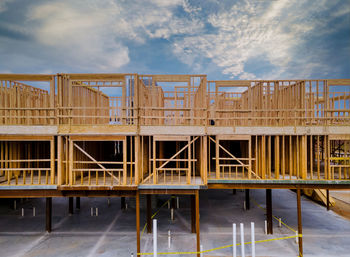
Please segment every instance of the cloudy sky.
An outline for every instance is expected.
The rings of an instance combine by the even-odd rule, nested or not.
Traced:
[[[70,72],[105,73],[133,72],[142,74],[208,74],[209,79],[345,78],[350,78],[350,0],[251,0],[233,1],[211,0],[206,1],[176,0],[149,0],[145,1],[93,0],[0,0],[0,73],[53,73]]]

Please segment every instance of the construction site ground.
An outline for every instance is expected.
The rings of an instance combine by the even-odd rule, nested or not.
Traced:
[[[17,200],[17,210],[13,210],[13,200],[7,199],[1,200],[0,213],[0,256],[105,256],[136,256],[136,222],[134,204],[134,199],[127,199],[128,206],[127,210],[120,210],[120,198],[111,198],[109,206],[106,198],[81,198],[81,210],[74,209],[73,216],[68,216],[68,198],[54,198],[53,203],[53,230],[50,234],[45,232],[45,199]],[[250,190],[250,210],[243,210],[245,194],[238,189],[235,195],[231,190],[218,190],[206,191],[202,190],[200,194],[200,233],[203,250],[211,249],[232,244],[232,223],[236,223],[238,229],[240,223],[244,223],[245,229],[245,241],[250,242],[250,223],[255,222],[255,240],[263,240],[294,236],[295,232],[284,226],[278,228],[278,221],[274,219],[273,229],[274,235],[265,235],[264,230],[265,210],[265,190]],[[324,207],[303,196],[302,201],[302,213],[304,256],[349,256],[350,248],[349,191],[331,192],[331,196],[335,198],[337,205],[329,211]],[[170,196],[159,196],[153,198],[154,204],[153,213],[159,211],[155,217],[158,222],[158,252],[173,252],[196,251],[196,237],[191,232],[190,198],[185,196],[180,197],[179,208],[174,211],[174,222],[170,218],[170,211],[165,203]],[[282,221],[296,231],[297,228],[296,194],[290,190],[272,190],[273,216],[282,218]],[[295,242],[295,238],[272,241],[256,244],[256,256],[298,256],[298,246]],[[147,234],[145,229],[141,238],[141,248],[143,253],[151,253],[153,248],[152,234]],[[232,256],[232,248],[229,247],[205,253],[204,256]],[[141,198],[141,228],[144,228],[146,217],[145,198]],[[193,254],[174,254],[158,256],[196,256]],[[91,208],[98,208],[98,216],[91,216]],[[251,256],[251,245],[245,247],[246,256]],[[168,250],[168,233],[169,229],[171,234],[171,246]],[[337,209],[341,209],[340,214],[336,214]],[[236,248],[240,257],[240,247]],[[239,231],[236,239],[240,241]],[[35,207],[35,216],[33,216],[33,207]],[[22,207],[25,212],[22,218]]]

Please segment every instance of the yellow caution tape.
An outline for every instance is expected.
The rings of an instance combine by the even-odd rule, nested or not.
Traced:
[[[286,227],[295,233],[296,232],[298,232],[292,228],[281,220],[281,223]],[[261,206],[252,198],[250,198],[255,204],[256,205],[260,208],[264,210],[265,210],[267,209]],[[280,220],[276,217],[277,216],[272,215],[274,219],[276,219],[278,221]]]
[[[173,198],[175,197],[173,196],[161,206],[151,217],[152,219],[158,214],[161,209],[162,208]],[[143,228],[141,234],[141,238],[147,226],[147,223],[146,223]]]
[[[201,251],[197,252],[198,251],[190,252],[159,252],[156,254],[161,255],[165,255],[184,254],[195,254],[206,253],[214,251],[223,249],[228,248],[233,246],[233,244],[229,244],[231,245],[227,245],[211,249]],[[255,243],[260,243],[273,241],[289,239],[298,237],[302,237],[302,234],[297,235],[299,236],[293,235],[295,236],[290,236],[278,238],[268,239],[255,241]],[[153,255],[153,253],[137,253],[137,255]],[[248,245],[252,243],[253,242],[246,242],[243,244]],[[239,243],[235,245],[240,247],[241,243]]]
[[[201,251],[197,252],[196,251],[192,252],[160,252],[156,254],[160,255],[164,255],[185,254],[195,254],[206,253],[231,247],[234,245],[232,244],[228,245],[227,245],[211,249]],[[255,241],[255,243],[260,243],[273,241],[289,239],[298,237],[302,237],[302,233],[297,235],[278,238],[268,239]],[[172,197],[162,205],[151,217],[153,218],[158,214],[162,207],[163,207],[174,197]],[[267,209],[261,206],[252,198],[250,198],[258,207],[264,210],[266,210]],[[281,221],[282,224],[294,232],[298,232],[292,228],[285,223]],[[145,255],[152,255],[155,253],[137,253],[138,256]],[[147,222],[142,231],[141,236],[141,238],[147,226]],[[253,243],[251,242],[246,242],[243,244],[247,245]],[[273,215],[273,219],[274,218],[279,221],[279,219]],[[240,243],[239,243],[235,245],[240,247],[241,243]],[[299,253],[299,256],[302,257],[302,253]]]

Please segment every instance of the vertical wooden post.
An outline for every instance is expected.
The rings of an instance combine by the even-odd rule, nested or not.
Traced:
[[[135,139],[135,185],[138,185],[140,180],[140,170],[141,170],[139,165],[140,161],[140,136],[136,136]]]
[[[273,234],[273,230],[272,215],[272,190],[270,189],[266,189],[266,202],[267,220],[267,234]]]
[[[261,169],[262,174],[260,175],[262,175],[262,179],[265,179],[266,177],[266,156],[265,158],[266,143],[265,136],[264,135],[260,138],[262,138],[261,145],[261,159],[262,171]]]
[[[152,221],[152,201],[151,197],[153,196],[150,195],[145,196],[147,197],[147,233],[152,233],[152,224],[153,226]]]
[[[62,166],[62,136],[58,136],[57,139],[57,185],[61,186],[63,181]]]
[[[46,200],[46,231],[50,233],[52,229],[52,199],[51,197],[47,197]]]
[[[203,151],[202,159],[203,165],[203,172],[202,172],[204,184],[207,184],[208,168],[207,150],[207,140],[208,142],[207,136],[204,136],[203,139],[203,148],[200,150]]]
[[[215,150],[216,154],[215,153],[216,161],[216,179],[219,179],[220,178],[220,174],[219,159],[219,140],[217,135],[216,137],[216,141],[214,142],[216,142],[215,146],[216,146]]]
[[[277,136],[279,135],[275,136],[275,178],[278,179],[279,179],[280,171],[280,158],[279,145],[280,147],[279,140],[279,136]]]
[[[69,197],[69,215],[72,215],[73,213],[73,197]]]
[[[201,251],[200,250],[200,232],[199,215],[199,190],[197,190],[195,196],[195,204],[196,216],[195,214],[196,222],[196,234],[197,252]],[[197,253],[197,257],[200,257],[200,255],[201,254]]]
[[[192,163],[192,156],[191,137],[189,137],[188,142],[188,165],[187,180],[187,184],[191,184],[191,179]]]
[[[153,184],[157,184],[157,172],[156,167],[157,169],[156,164],[156,142],[154,138],[153,139],[153,152],[152,156],[153,164]]]
[[[51,184],[52,186],[55,182],[55,143],[54,136],[50,141],[50,167],[51,171],[50,175],[51,179]]]
[[[329,211],[330,207],[329,196],[329,189],[326,189],[326,196],[327,204],[326,202],[327,207],[327,211]]]
[[[127,183],[127,139],[125,136],[125,139],[123,141],[123,185],[126,185]]]
[[[249,189],[245,189],[245,196],[246,210],[249,210],[250,208],[250,194]]]
[[[137,253],[138,255],[141,251],[140,246],[140,203],[139,192],[137,189],[136,194],[136,223],[137,239]]]
[[[252,153],[251,149],[252,145],[251,143],[252,137],[250,136],[248,144],[248,153],[249,161],[248,165],[249,163],[248,172],[248,179],[251,179],[252,163],[252,159],[251,161],[252,157]]]
[[[190,198],[191,196],[191,233],[195,233],[196,232],[195,219],[195,195],[191,195]]]
[[[335,179],[331,176],[330,161],[330,145],[331,141],[330,141],[328,136],[325,136],[327,144],[327,152],[326,150],[327,158],[327,178],[328,180]]]
[[[302,224],[301,207],[301,193],[299,187],[297,190],[297,204],[298,222],[298,233],[299,239],[298,237],[299,247],[299,255],[300,257],[303,256],[303,250],[302,233]]]
[[[72,185],[73,185],[73,160],[74,162],[73,157],[73,153],[74,149],[73,146],[74,142],[71,140],[69,140],[69,184]]]
[[[50,111],[50,115],[49,122],[47,123],[52,124],[56,123],[55,122],[55,92],[55,78],[53,75],[52,78],[50,81],[50,108],[54,109],[54,110]]]

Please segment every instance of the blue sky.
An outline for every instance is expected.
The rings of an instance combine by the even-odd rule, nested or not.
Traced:
[[[350,0],[274,0],[230,1],[211,0],[205,1],[175,0],[123,1],[101,0],[97,1],[85,0],[38,0],[34,1],[16,0],[0,0],[0,73],[79,73],[117,73],[121,72],[147,74],[207,74],[209,79],[233,79],[350,78]]]

